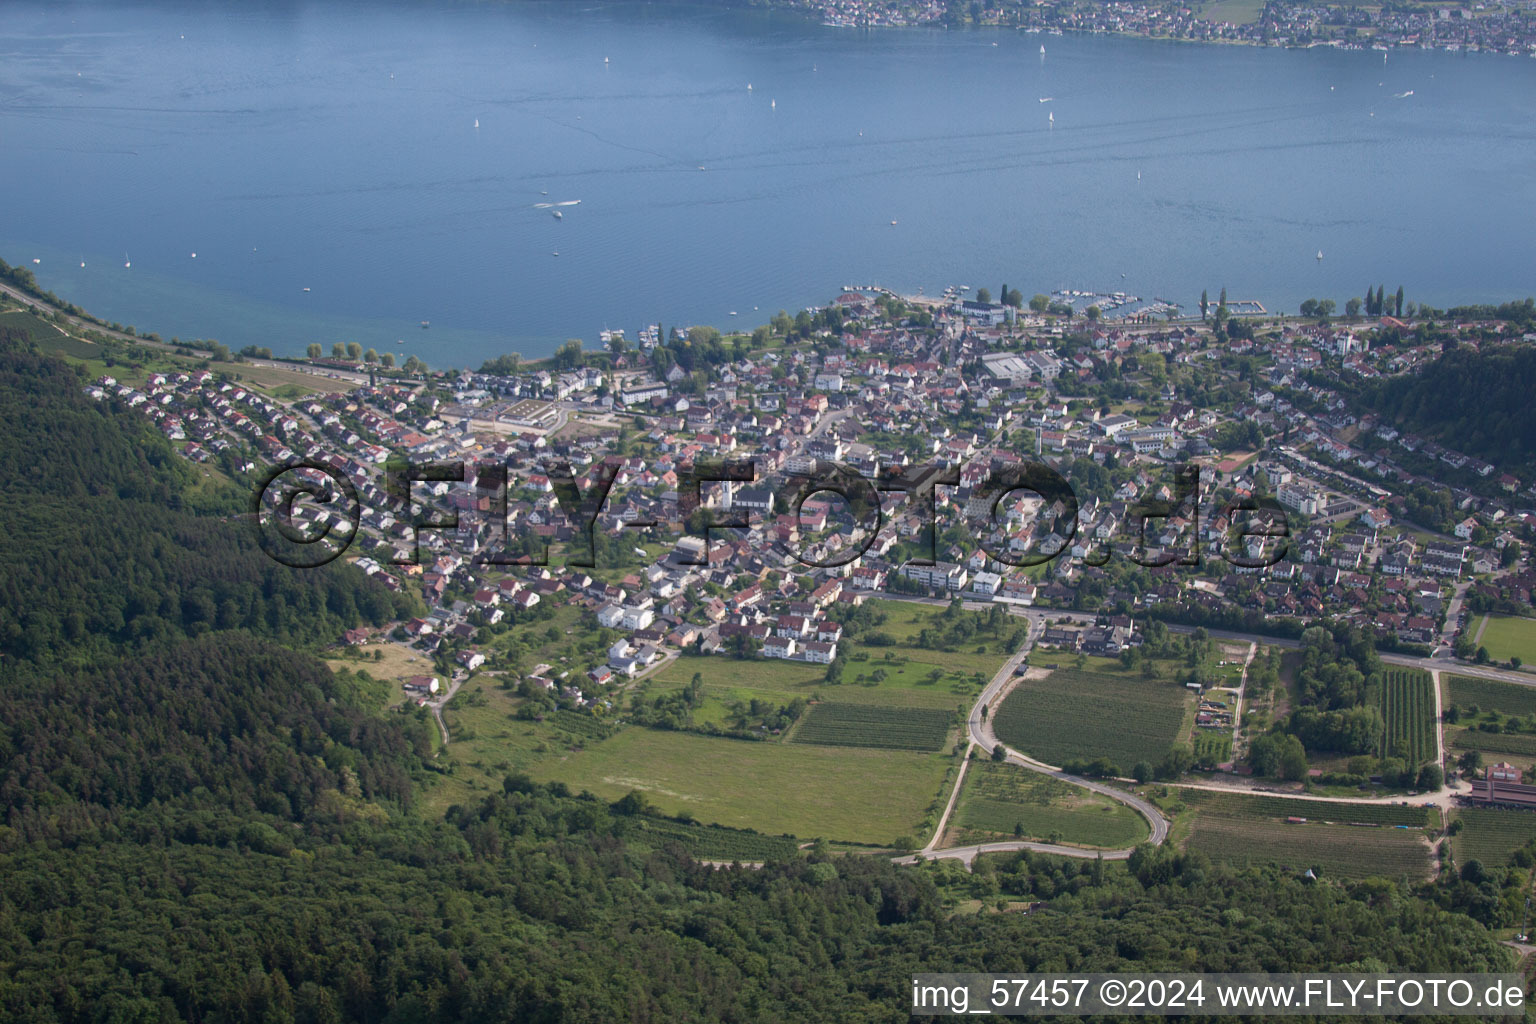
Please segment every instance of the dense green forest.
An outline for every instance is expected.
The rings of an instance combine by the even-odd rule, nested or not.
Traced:
[[[1510,467],[1527,464],[1536,458],[1536,407],[1529,397],[1536,392],[1536,347],[1528,345],[1502,345],[1481,351],[1465,345],[1452,345],[1420,373],[1380,380],[1361,392],[1363,403],[1403,428],[1430,437],[1451,448]]]
[[[191,489],[188,468],[146,419],[111,401],[95,402],[83,393],[81,377],[64,362],[28,351],[14,341],[0,343],[0,520],[7,525],[0,537],[0,655],[23,662],[83,661],[215,630],[242,629],[292,643],[330,642],[359,619],[377,624],[397,618],[415,604],[342,565],[295,573],[268,558],[239,514],[244,496],[232,489]]]
[[[1272,870],[1232,871],[1166,848],[1140,850],[1125,868],[1021,854],[985,859],[973,875],[953,864],[906,868],[875,857],[835,857],[822,848],[770,860],[761,870],[712,870],[695,862],[632,796],[614,804],[511,776],[497,793],[425,821],[410,806],[414,784],[434,769],[430,722],[419,712],[385,712],[381,688],[361,674],[333,673],[301,648],[360,620],[383,621],[403,609],[352,569],[288,570],[262,557],[219,491],[200,487],[136,413],[82,397],[78,375],[10,342],[0,346],[0,503],[10,527],[0,540],[0,794],[0,1020],[26,1022],[171,1022],[304,1024],[466,1021],[904,1021],[911,974],[951,970],[1504,970],[1509,959],[1485,927],[1514,920],[1528,876],[1518,867],[1492,866],[1429,886],[1383,878],[1351,885]],[[954,914],[957,899],[1041,901],[1035,913]]]

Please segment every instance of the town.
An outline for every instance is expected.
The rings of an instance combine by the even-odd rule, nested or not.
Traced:
[[[1021,2],[962,3],[956,0],[770,0],[767,5],[805,11],[828,25],[846,27],[941,25],[952,27],[970,25],[1014,28],[1030,33],[1084,32],[1215,43],[1300,47],[1323,46],[1345,49],[1435,49],[1451,52],[1487,52],[1527,56],[1536,55],[1536,17],[1527,3],[1498,3],[1367,6],[1275,0],[1228,0],[1196,5],[1134,0],[1110,3],[1063,2],[1026,4]]]
[[[1410,381],[1446,353],[1521,353],[1533,338],[1525,305],[1438,310],[1374,288],[1337,318],[1333,301],[1308,300],[1304,317],[1269,314],[1259,302],[1203,298],[1198,315],[1124,296],[1063,292],[1029,298],[1006,286],[925,297],[847,286],[828,302],[729,336],[707,326],[604,331],[593,350],[574,340],[538,364],[510,355],[473,370],[404,369],[341,347],[300,360],[206,359],[195,347],[118,338],[132,381],[105,373],[85,393],[146,415],[191,462],[259,486],[258,533],[280,524],[295,549],[329,545],[386,588],[419,600],[420,613],[382,629],[354,629],[337,638],[335,665],[385,673],[405,703],[431,713],[450,757],[451,793],[476,787],[497,747],[466,726],[480,706],[532,727],[511,762],[557,773],[554,750],[577,756],[615,744],[618,731],[655,736],[657,770],[683,770],[689,735],[814,750],[881,749],[922,778],[903,799],[914,836],[895,844],[934,857],[969,857],[987,840],[1060,850],[1128,846],[1140,826],[1158,843],[1193,791],[1176,806],[1108,785],[1099,799],[1117,828],[1078,837],[982,828],[972,787],[1001,784],[963,757],[947,808],[935,771],[977,748],[1087,787],[1093,777],[1185,787],[1226,775],[1241,794],[1294,786],[1356,802],[1398,793],[1505,808],[1528,800],[1519,781],[1534,768],[1520,719],[1492,731],[1524,673],[1536,497],[1527,463],[1500,464],[1396,426],[1364,401],[1372,382]],[[793,805],[745,810],[738,779],[704,799],[719,824],[801,834],[828,823]],[[1356,658],[1367,691],[1342,691],[1322,663]],[[1222,851],[1221,814],[1198,809],[1198,842]],[[879,843],[878,825],[836,825],[844,839]],[[957,711],[970,708],[960,744],[943,754]],[[1376,723],[1350,734],[1364,710]]]

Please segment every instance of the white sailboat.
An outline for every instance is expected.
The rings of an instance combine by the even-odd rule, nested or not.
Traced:
[[[1053,125],[1054,121],[1054,116],[1053,112],[1048,115],[1048,123]]]
[[[1319,250],[1316,255],[1317,261],[1322,261],[1324,257],[1322,250]]]
[[[480,129],[480,124],[478,118],[475,118],[473,127],[476,129]]]
[[[1041,55],[1045,55],[1046,50],[1044,45],[1042,44],[1039,51]]]

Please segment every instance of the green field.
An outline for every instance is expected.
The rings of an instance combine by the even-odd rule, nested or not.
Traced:
[[[798,845],[793,838],[763,835],[747,831],[694,824],[652,817],[639,817],[624,837],[631,843],[655,848],[674,843],[684,848],[693,857],[703,860],[724,860],[750,862],[791,857],[797,853]]]
[[[665,814],[687,813],[702,823],[814,838],[881,844],[915,832],[938,793],[950,761],[941,755],[899,751],[747,741],[630,727],[601,742],[534,761],[525,769],[535,779],[566,782],[575,791],[586,790],[613,801],[636,789]]]
[[[1472,707],[1477,707],[1480,714],[1495,711],[1505,715],[1525,716],[1536,714],[1536,686],[1527,686],[1490,679],[1456,675],[1450,675],[1449,680],[1449,702],[1456,705],[1463,715],[1467,715]]]
[[[1385,727],[1379,755],[1403,757],[1410,765],[1418,765],[1436,758],[1435,727],[1435,705],[1431,676],[1424,670],[1393,668],[1386,670],[1378,701]]]
[[[1219,793],[1206,790],[1183,789],[1179,791],[1180,800],[1203,815],[1249,818],[1282,824],[1287,817],[1304,817],[1310,822],[1329,822],[1337,824],[1425,827],[1430,824],[1429,807],[1382,802],[1366,804],[1289,798],[1272,796]]]
[[[1043,679],[1023,679],[993,714],[997,736],[1011,747],[1052,764],[1107,757],[1127,772],[1137,761],[1156,762],[1179,737],[1192,698],[1189,692],[1168,682],[1123,678],[1072,668],[1058,668]]]
[[[1486,647],[1493,660],[1504,661],[1517,656],[1526,664],[1536,664],[1536,619],[1517,617],[1489,615],[1485,617],[1480,645]]]
[[[1263,0],[1211,0],[1194,8],[1196,15],[1200,20],[1210,22],[1229,22],[1235,25],[1246,25],[1258,21],[1265,5]]]
[[[1013,765],[978,759],[970,764],[945,844],[953,846],[1021,837],[1036,840],[1107,849],[1121,849],[1145,840],[1148,834],[1145,821],[1129,807],[1080,787]]]
[[[819,703],[812,706],[793,732],[792,743],[932,751],[942,748],[956,716],[944,711],[912,708],[891,708],[859,704]]]
[[[1536,757],[1536,735],[1501,732],[1493,733],[1469,729],[1454,730],[1450,736],[1450,743],[1458,749],[1511,754],[1529,757]]]
[[[95,345],[69,338],[56,326],[26,311],[0,312],[0,328],[9,328],[21,332],[31,341],[48,350],[69,354],[75,354],[69,347],[71,343],[86,352],[79,358],[91,358],[99,354],[99,349]]]
[[[1451,841],[1458,864],[1475,858],[1490,866],[1506,864],[1512,852],[1536,839],[1536,813],[1525,810],[1509,810],[1485,808],[1461,808],[1455,814],[1462,823],[1462,829]]]
[[[1395,828],[1369,828],[1323,823],[1280,824],[1257,818],[1199,814],[1191,826],[1186,848],[1203,852],[1214,861],[1241,866],[1274,863],[1300,871],[1312,868],[1322,877],[1407,876],[1416,880],[1425,878],[1430,870],[1429,851],[1421,831]]]

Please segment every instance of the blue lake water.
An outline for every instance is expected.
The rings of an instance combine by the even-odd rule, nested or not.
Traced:
[[[435,366],[471,365],[506,350],[545,355],[561,340],[654,321],[750,327],[778,309],[824,302],[847,282],[936,294],[948,284],[1117,290],[1195,304],[1203,287],[1292,312],[1305,297],[1349,298],[1380,282],[1438,306],[1525,296],[1536,290],[1536,60],[1443,52],[1293,51],[985,31],[831,29],[785,15],[700,8],[519,3],[48,3],[8,0],[0,33],[0,257],[32,267],[42,284],[108,318],[158,332],[299,353],[310,342],[350,341],[420,356]]]

